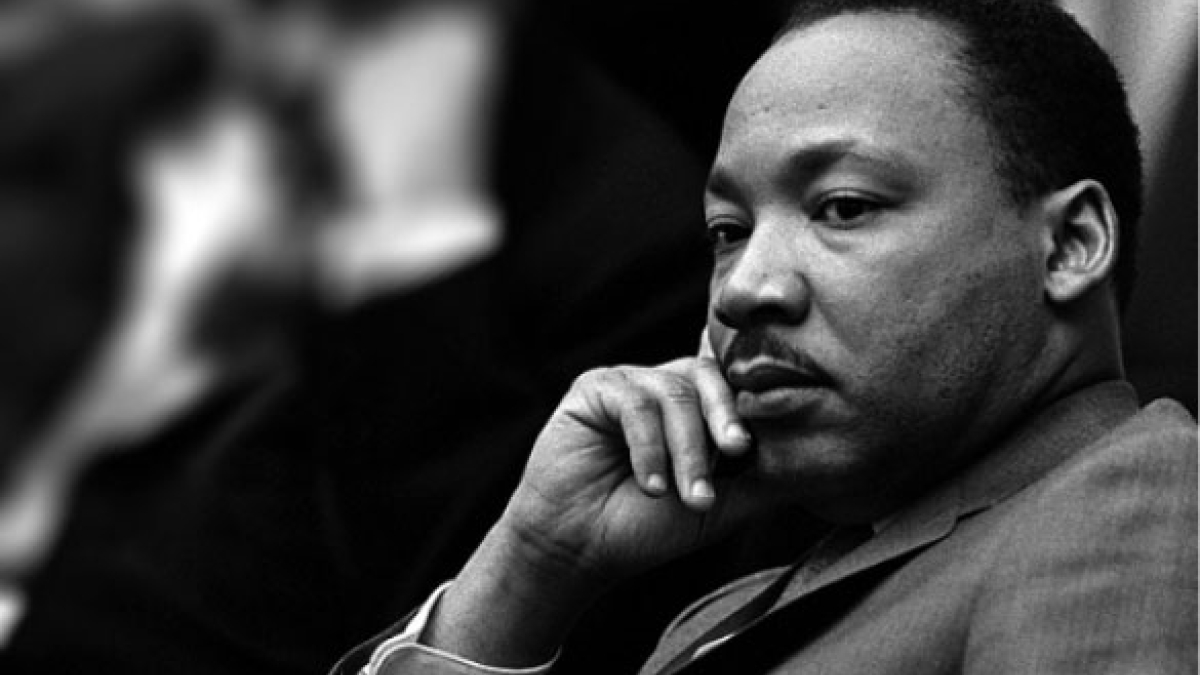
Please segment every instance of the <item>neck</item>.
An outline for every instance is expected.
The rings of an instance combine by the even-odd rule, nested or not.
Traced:
[[[1123,378],[1120,343],[1115,312],[1098,312],[1093,308],[1072,308],[1070,315],[1051,317],[1040,344],[1031,346],[1024,361],[1008,364],[999,375],[988,396],[966,415],[965,425],[948,435],[946,449],[921,470],[923,477],[899,491],[876,490],[877,500],[863,500],[858,505],[865,510],[856,514],[856,522],[875,521],[902,508],[919,494],[956,475],[992,451],[1000,441],[1054,403],[1095,384]]]

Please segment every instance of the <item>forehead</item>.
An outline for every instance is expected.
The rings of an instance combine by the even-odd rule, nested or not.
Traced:
[[[909,13],[870,12],[836,16],[787,33],[763,55],[746,76],[735,94],[732,107],[738,112],[752,114],[785,101],[796,102],[797,93],[817,105],[827,105],[846,99],[886,103],[893,99],[927,98],[945,100],[958,92],[960,75],[954,65],[959,48],[959,38],[941,24]]]
[[[812,143],[835,141],[930,161],[988,151],[985,125],[968,108],[962,87],[964,75],[957,64],[959,37],[940,23],[908,13],[873,12],[836,16],[786,34],[759,59],[738,87],[727,111],[718,161],[747,147],[759,153]]]

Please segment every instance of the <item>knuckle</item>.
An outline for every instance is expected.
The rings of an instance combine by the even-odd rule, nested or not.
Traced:
[[[692,384],[680,378],[675,377],[662,381],[659,385],[659,395],[668,403],[680,405],[694,405],[698,400],[698,395]]]
[[[634,411],[646,412],[658,410],[655,396],[646,382],[646,369],[630,366],[611,366],[592,369],[577,377],[572,385],[574,389],[593,392],[603,392],[610,400],[619,401],[621,406]]]
[[[696,359],[690,356],[685,356],[662,364],[661,368],[670,372],[686,372],[692,368]]]
[[[633,390],[625,394],[624,398],[625,404],[631,413],[639,417],[657,414],[660,409],[659,405],[655,398],[640,390]]]
[[[572,383],[571,389],[578,390],[594,389],[600,386],[605,382],[611,379],[611,368],[601,367],[586,371],[576,377]]]
[[[645,370],[632,366],[604,366],[591,369],[576,377],[572,386],[578,388],[622,388],[634,386],[639,370]]]
[[[696,358],[688,356],[680,358],[661,364],[653,369],[654,372],[678,377],[690,378],[694,376],[696,364]]]

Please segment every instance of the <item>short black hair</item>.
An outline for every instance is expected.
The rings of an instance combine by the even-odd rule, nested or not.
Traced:
[[[790,17],[775,39],[838,15],[873,12],[909,13],[950,27],[962,42],[957,65],[967,77],[963,83],[966,101],[988,126],[998,153],[996,168],[1016,203],[1024,206],[1036,197],[1084,179],[1095,179],[1107,189],[1119,221],[1118,254],[1114,276],[1118,307],[1127,307],[1136,275],[1137,224],[1142,212],[1142,165],[1138,134],[1120,77],[1110,58],[1077,21],[1051,0],[802,0],[794,5]]]

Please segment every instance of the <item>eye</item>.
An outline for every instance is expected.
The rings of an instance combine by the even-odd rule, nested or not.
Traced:
[[[719,252],[724,249],[728,248],[747,238],[750,234],[750,228],[734,221],[723,220],[710,223],[706,231],[706,237],[714,252]]]
[[[845,228],[860,225],[883,206],[878,202],[858,195],[836,194],[822,199],[817,206],[813,219],[837,227]]]

